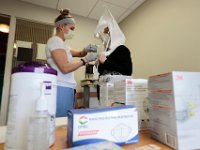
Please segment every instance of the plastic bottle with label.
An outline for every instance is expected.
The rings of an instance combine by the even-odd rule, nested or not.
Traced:
[[[46,87],[44,81],[41,86],[41,94],[39,98],[36,103],[36,107],[35,111],[31,117],[30,118],[29,122],[28,137],[27,149],[30,150],[48,150],[49,148],[49,122],[50,116],[48,112],[48,109],[47,100],[45,97],[45,93]]]

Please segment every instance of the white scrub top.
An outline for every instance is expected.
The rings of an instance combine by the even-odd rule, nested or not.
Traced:
[[[58,80],[57,82],[58,86],[62,86],[71,88],[75,89],[76,85],[76,82],[74,78],[74,72],[72,72],[64,74],[60,71],[53,59],[51,55],[51,52],[57,49],[63,49],[65,50],[67,54],[67,58],[70,63],[71,61],[72,63],[73,59],[72,55],[70,51],[70,47],[66,45],[64,41],[59,37],[57,36],[52,36],[47,42],[46,50],[47,62],[50,66],[56,70],[57,70],[58,74]]]

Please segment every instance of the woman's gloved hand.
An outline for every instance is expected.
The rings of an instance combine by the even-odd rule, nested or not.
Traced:
[[[97,53],[92,52],[90,53],[89,53],[85,56],[84,61],[85,59],[85,63],[92,62],[90,61],[95,61],[97,58]]]
[[[83,49],[85,52],[97,52],[97,46],[93,44],[90,44]]]

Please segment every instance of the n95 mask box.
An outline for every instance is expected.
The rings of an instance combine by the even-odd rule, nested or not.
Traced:
[[[95,143],[84,145],[74,147],[65,149],[63,150],[126,150],[121,147],[111,142],[97,142],[99,143]]]
[[[106,141],[110,141],[119,145],[137,143],[138,141],[138,116],[137,111],[135,107],[130,105],[126,105],[128,106],[118,106],[110,107],[95,109],[78,109],[70,110],[68,113],[68,130],[67,134],[68,138],[69,146],[75,146]]]
[[[195,150],[200,149],[200,141],[199,143],[200,135],[200,72],[187,72],[173,71],[173,72],[157,75],[149,77],[148,85],[149,95],[148,93],[149,105],[149,113],[151,132],[151,136],[165,144],[166,144],[174,149],[183,150]]]

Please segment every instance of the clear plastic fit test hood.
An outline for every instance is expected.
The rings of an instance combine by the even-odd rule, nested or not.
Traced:
[[[124,35],[115,19],[112,15],[108,8],[105,7],[104,13],[102,15],[99,20],[95,31],[94,34],[95,37],[98,37],[99,34],[103,32],[105,27],[108,27],[109,28],[111,40],[110,49],[107,53],[106,55],[110,55],[115,49],[117,47],[120,45],[124,45],[125,44],[125,40],[126,40]]]

